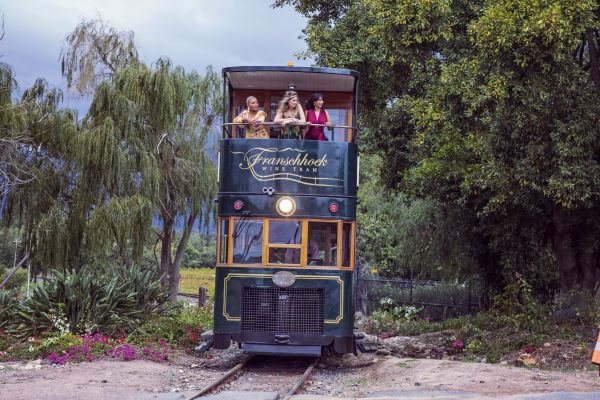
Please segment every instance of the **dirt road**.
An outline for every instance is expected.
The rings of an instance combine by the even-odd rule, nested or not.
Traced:
[[[430,393],[467,392],[479,398],[505,398],[511,395],[559,392],[600,392],[600,379],[594,371],[553,371],[521,368],[504,365],[425,359],[404,359],[387,356],[362,355],[358,358],[351,357],[323,359],[312,378],[302,391],[304,399],[323,395],[344,398],[373,396],[381,393],[416,392]],[[172,361],[161,364],[143,360],[125,362],[115,361],[102,361],[62,366],[50,366],[36,363],[22,364],[0,364],[0,399],[15,400],[25,399],[48,400],[87,398],[94,400],[115,399],[182,399],[192,394],[230,365],[232,361],[231,355],[220,359],[218,354],[211,360],[203,360],[183,355]],[[274,376],[257,374],[229,384],[228,390],[266,390],[275,380]]]

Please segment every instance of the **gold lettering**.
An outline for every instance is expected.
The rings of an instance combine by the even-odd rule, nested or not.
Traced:
[[[324,167],[328,165],[327,154],[324,154],[320,157],[312,158],[307,151],[303,149],[287,148],[283,149],[275,148],[266,148],[256,147],[244,152],[233,152],[233,154],[240,154],[243,160],[238,165],[241,170],[248,170],[256,180],[261,181],[284,180],[292,181],[301,184],[316,186],[328,186],[341,187],[341,180],[333,177],[319,177],[314,175],[319,173],[319,167]],[[291,172],[306,173],[310,175],[296,174]],[[291,168],[286,171],[286,166]],[[270,175],[266,174],[271,171]],[[259,168],[262,173],[259,173]]]

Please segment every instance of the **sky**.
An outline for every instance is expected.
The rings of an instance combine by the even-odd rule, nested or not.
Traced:
[[[52,86],[64,87],[65,83],[61,76],[59,58],[65,37],[82,19],[99,16],[119,31],[133,31],[142,61],[151,63],[164,56],[168,57],[177,65],[202,73],[209,64],[217,70],[227,66],[254,65],[287,65],[288,61],[293,61],[298,66],[310,66],[310,60],[298,60],[293,54],[306,50],[306,44],[299,37],[306,23],[305,19],[290,7],[273,9],[271,0],[0,0],[0,11],[4,16],[5,35],[0,44],[0,61],[10,64],[14,70],[21,90],[28,88],[38,76],[47,79]],[[64,106],[78,108],[81,101],[75,94],[67,94]]]

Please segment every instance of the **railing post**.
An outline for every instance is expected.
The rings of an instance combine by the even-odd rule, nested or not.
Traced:
[[[206,288],[202,287],[199,287],[198,307],[202,308],[203,307],[206,305],[207,296],[207,292]]]
[[[413,303],[413,275],[414,271],[412,267],[410,269],[410,293],[409,304],[412,305]]]
[[[467,302],[468,300],[467,307],[467,313],[470,314],[471,308],[471,285],[470,280],[467,284],[467,289],[468,291],[467,296],[468,294]]]

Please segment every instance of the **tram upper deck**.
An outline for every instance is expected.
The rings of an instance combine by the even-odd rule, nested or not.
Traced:
[[[358,183],[358,173],[356,140],[357,73],[349,70],[305,67],[231,67],[223,69],[225,109],[223,132],[219,156],[219,214],[225,216],[239,215],[244,211],[255,216],[275,215],[271,202],[263,196],[296,195],[298,204],[297,217],[333,217],[347,219],[355,218],[356,195]],[[316,91],[323,96],[326,110],[331,120],[332,129],[323,129],[327,140],[301,140],[279,139],[282,129],[281,125],[269,122],[264,125],[269,133],[269,139],[245,139],[244,125],[234,123],[234,118],[246,109],[246,99],[250,96],[256,97],[260,107],[268,116],[267,121],[274,121],[278,104],[284,92],[291,89],[297,91],[301,106]],[[332,202],[336,202],[338,210],[333,215],[327,206]],[[244,210],[234,208],[237,200],[243,201]]]
[[[355,142],[356,138],[356,118],[358,99],[358,72],[349,70],[329,68],[264,66],[255,67],[249,66],[223,68],[224,87],[224,117],[223,138],[243,138],[243,127],[234,125],[232,120],[246,108],[246,99],[250,96],[256,97],[260,107],[268,116],[267,121],[274,121],[279,101],[287,90],[293,90],[298,93],[299,104],[303,107],[312,94],[317,93],[322,94],[325,102],[325,107],[331,119],[333,130],[324,130],[328,142],[346,143]],[[271,139],[279,138],[281,131],[281,127],[272,123],[266,125]]]

